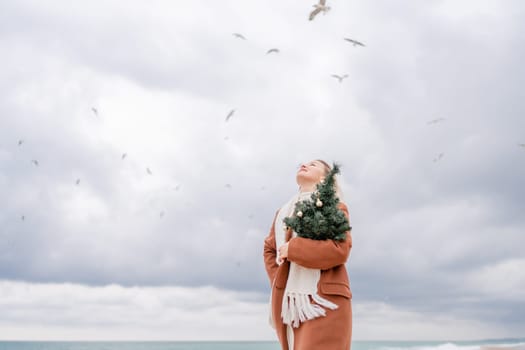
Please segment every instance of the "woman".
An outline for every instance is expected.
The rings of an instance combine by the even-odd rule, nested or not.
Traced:
[[[283,222],[284,218],[291,215],[297,201],[308,199],[318,183],[330,172],[331,168],[327,163],[321,160],[315,160],[301,165],[295,177],[299,186],[299,194],[295,196],[276,213],[270,232],[264,242],[264,262],[272,288],[270,322],[276,330],[279,341],[283,350],[349,350],[351,344],[352,324],[351,293],[348,275],[345,264],[349,256],[352,243],[351,235],[349,230],[345,241],[324,240],[315,240],[299,237],[290,229],[286,229]],[[339,207],[348,218],[348,211],[346,205],[340,201]]]

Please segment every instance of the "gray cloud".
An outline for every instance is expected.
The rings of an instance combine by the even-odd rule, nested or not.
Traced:
[[[262,262],[262,244],[276,209],[295,192],[294,174],[297,163],[319,157],[343,163],[343,188],[353,222],[354,247],[348,266],[356,301],[384,302],[411,312],[440,312],[446,310],[462,319],[481,320],[489,314],[505,325],[522,326],[523,295],[506,292],[525,286],[514,270],[524,264],[519,241],[525,227],[522,180],[525,176],[525,151],[516,144],[525,143],[519,80],[522,75],[523,5],[518,2],[451,5],[447,2],[389,4],[385,0],[366,4],[338,4],[331,13],[310,23],[294,2],[284,2],[279,12],[262,3],[227,2],[226,11],[211,2],[194,2],[182,12],[166,2],[122,6],[117,2],[69,7],[59,2],[44,5],[30,1],[1,5],[2,66],[0,73],[0,278],[33,282],[71,282],[91,285],[204,286],[267,293],[269,289]],[[342,39],[353,35],[367,43],[367,48],[354,48]],[[350,77],[341,84],[329,75],[348,73]],[[280,47],[279,55],[264,55],[269,47]],[[249,40],[234,39],[232,32],[243,32]],[[223,120],[233,107],[237,111],[227,123]],[[509,287],[483,289],[482,276],[487,285]],[[435,118],[446,118],[442,123],[428,125]],[[30,160],[39,159],[38,168]]]

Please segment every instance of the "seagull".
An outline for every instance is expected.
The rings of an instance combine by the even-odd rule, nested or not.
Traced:
[[[23,221],[25,221],[25,217],[23,214],[21,217],[22,222]]]
[[[346,74],[342,76],[336,75],[337,74],[332,74],[331,76],[339,80],[339,82],[340,84],[343,80],[344,79],[348,77],[348,74]]]
[[[229,136],[225,136],[224,139],[225,141],[229,140]]]
[[[309,20],[312,21],[318,13],[323,12],[323,14],[326,14],[330,9],[330,7],[325,5],[326,4],[326,0],[320,0],[318,4],[313,5],[313,6],[315,9],[311,12],[309,16]]]
[[[163,217],[165,213],[166,212],[162,211],[159,213],[160,218],[164,218]]]
[[[444,154],[442,153],[440,153],[437,157],[433,159],[433,162],[437,162],[438,161],[442,158]]]
[[[434,119],[427,122],[428,125],[433,124],[435,124],[445,120],[445,118],[436,118],[438,119]]]
[[[91,109],[95,115],[96,116],[98,117],[98,112],[97,108],[93,107]]]
[[[79,185],[80,182],[80,178],[78,178],[75,183],[77,184],[75,185]]]
[[[353,39],[349,38],[344,38],[344,40],[349,42],[353,44],[353,46],[361,46],[365,47],[365,43],[364,45],[363,43]]]
[[[121,157],[122,161],[123,160],[126,158],[127,154],[128,153],[123,153]]]
[[[518,146],[523,147],[525,148],[525,143],[522,143],[518,144]]]
[[[38,161],[33,159],[32,162],[35,166],[39,166],[39,162]]]
[[[238,33],[233,33],[232,35],[237,38],[244,40],[246,40],[246,39],[242,34]]]
[[[278,53],[280,52],[279,49],[275,48],[272,48],[268,50],[266,54],[274,53]]]
[[[228,114],[226,117],[225,121],[228,122],[228,121],[233,115],[235,111],[235,109],[232,109]]]
[[[20,146],[24,143],[24,139],[23,141],[22,139],[18,141],[18,146]]]
[[[231,184],[226,184],[225,187],[231,189],[232,188]]]
[[[149,167],[147,167],[146,170],[149,175],[152,175],[152,173]]]

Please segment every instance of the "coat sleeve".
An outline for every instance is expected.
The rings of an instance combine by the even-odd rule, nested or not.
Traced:
[[[268,235],[264,241],[264,251],[263,253],[265,266],[271,286],[275,278],[276,272],[278,268],[278,265],[276,261],[277,252],[276,252],[275,229],[275,221],[277,216],[277,212],[276,212],[270,231]]]
[[[288,250],[288,260],[292,261],[304,267],[309,268],[325,270],[346,263],[349,256],[352,245],[351,230],[346,233],[346,241],[322,240],[316,240],[299,237],[294,237],[289,241]],[[343,203],[339,203],[339,207],[349,219],[347,206]]]

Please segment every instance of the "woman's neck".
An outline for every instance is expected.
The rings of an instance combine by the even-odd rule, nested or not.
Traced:
[[[311,192],[315,191],[316,187],[316,184],[311,184],[313,185],[306,185],[300,186],[299,191],[300,192]]]

